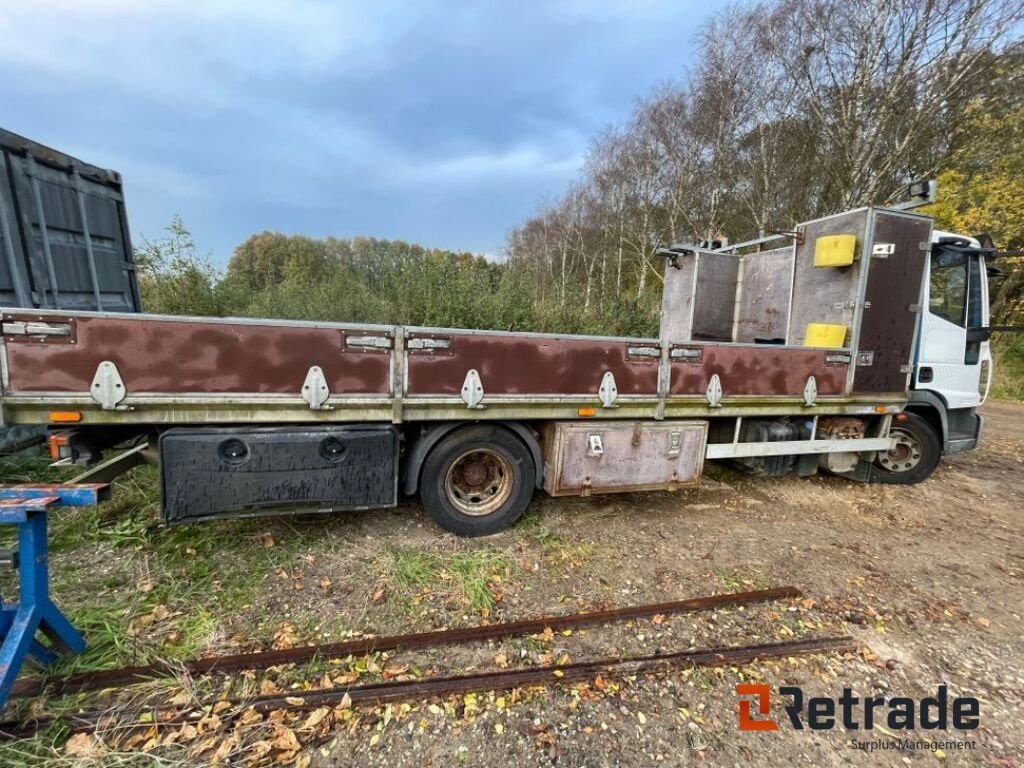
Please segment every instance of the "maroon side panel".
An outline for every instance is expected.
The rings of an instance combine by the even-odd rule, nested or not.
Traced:
[[[830,364],[826,362],[827,351],[819,349],[807,349],[766,345],[721,346],[692,344],[674,348],[701,349],[701,358],[692,362],[673,361],[669,391],[671,395],[704,395],[712,374],[718,374],[723,388],[723,395],[802,396],[808,377],[814,375],[819,395],[843,395],[848,367],[848,363]]]
[[[345,348],[343,331],[338,329],[242,323],[203,322],[76,316],[76,344],[7,343],[10,392],[62,391],[83,393],[88,391],[99,363],[107,359],[115,363],[129,393],[203,394],[208,393],[277,393],[298,395],[310,366],[317,365],[323,369],[331,394],[387,394],[390,390],[390,353],[383,351],[357,351]]]
[[[871,257],[858,345],[858,352],[872,352],[872,365],[858,366],[854,379],[854,393],[872,393],[905,394],[910,376],[906,368],[911,361],[918,316],[911,306],[920,302],[921,288],[927,253],[921,249],[922,243],[928,245],[931,238],[931,220],[892,212],[877,211],[875,215],[874,245],[887,244],[893,246],[893,253],[885,258]]]
[[[612,372],[620,395],[657,395],[658,359],[633,360],[628,358],[627,347],[657,347],[656,343],[629,342],[610,340],[459,334],[443,334],[444,338],[451,338],[451,348],[430,354],[412,353],[408,356],[408,394],[413,395],[460,395],[467,371],[474,368],[480,375],[485,393],[489,395],[554,395],[593,394],[596,398],[604,372]],[[441,334],[413,334],[409,338],[442,338]]]

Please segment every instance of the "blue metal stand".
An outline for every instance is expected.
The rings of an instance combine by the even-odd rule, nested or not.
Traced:
[[[95,504],[109,493],[106,485],[52,486],[0,486],[0,524],[18,526],[18,551],[15,556],[19,573],[19,603],[6,605],[0,600],[0,709],[4,705],[25,660],[30,658],[41,665],[51,665],[57,658],[57,652],[82,653],[86,642],[52,601],[49,594],[47,529],[47,512],[53,506],[62,504],[77,505]],[[47,646],[35,639],[39,632],[52,644]]]

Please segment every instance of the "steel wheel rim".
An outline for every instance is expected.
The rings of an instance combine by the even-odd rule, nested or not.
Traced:
[[[496,451],[488,448],[475,448],[463,453],[452,462],[445,476],[445,496],[460,513],[470,516],[478,517],[491,514],[501,508],[511,495],[513,486],[512,466],[508,459]]]
[[[920,464],[923,457],[923,449],[919,440],[910,432],[902,428],[896,427],[890,431],[890,437],[896,440],[894,448],[887,452],[878,454],[878,464],[884,469],[891,472],[907,472],[912,470]]]

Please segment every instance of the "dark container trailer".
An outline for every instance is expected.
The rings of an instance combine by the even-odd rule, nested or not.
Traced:
[[[141,309],[121,178],[117,171],[103,169],[0,128],[0,305],[15,307],[97,311],[137,312]]]
[[[0,128],[0,305],[13,307],[130,312],[141,311],[120,173],[100,168]],[[0,430],[0,454],[10,453],[43,441],[46,433],[38,428],[18,426]]]

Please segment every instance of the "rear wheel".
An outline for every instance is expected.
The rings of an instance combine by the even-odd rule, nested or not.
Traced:
[[[887,452],[879,452],[875,460],[872,473],[872,481],[889,484],[915,484],[928,478],[938,465],[941,458],[941,446],[939,438],[934,429],[924,418],[912,413],[903,413],[894,418],[889,434],[896,442],[894,448]]]
[[[462,536],[479,536],[495,533],[509,526],[522,515],[531,500],[536,481],[536,470],[530,451],[520,439],[503,427],[491,425],[477,425],[455,431],[441,440],[431,451],[424,463],[420,485],[422,502],[430,515],[445,529]]]

